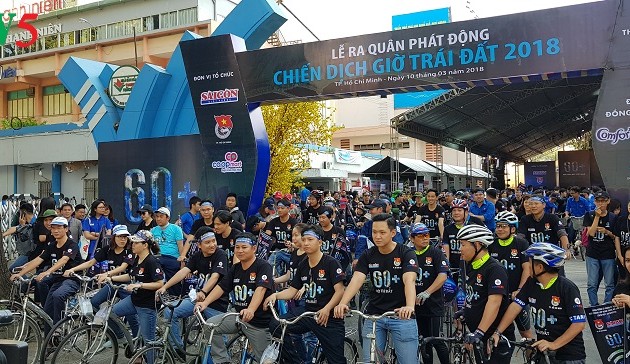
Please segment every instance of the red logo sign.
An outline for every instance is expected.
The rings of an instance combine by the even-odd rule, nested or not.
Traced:
[[[233,126],[232,115],[218,115],[220,116],[215,115],[214,118],[216,122],[215,131],[216,136],[220,139],[226,139],[230,136]]]
[[[27,47],[35,43],[38,37],[38,32],[36,28],[32,25],[27,22],[30,21],[37,20],[38,14],[34,13],[24,13],[20,19],[17,25],[17,27],[24,30],[30,34],[30,39],[26,41],[18,40],[15,43],[17,47]],[[5,45],[6,43],[8,33],[16,13],[8,12],[10,13],[5,12],[2,18],[3,24],[0,25],[0,45]]]
[[[238,154],[235,152],[227,152],[225,155],[225,160],[229,162],[234,162],[238,160]]]

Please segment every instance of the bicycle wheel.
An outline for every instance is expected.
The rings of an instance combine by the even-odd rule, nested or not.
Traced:
[[[346,337],[344,340],[344,356],[347,360],[347,364],[355,364],[359,361],[359,356],[358,349],[355,342],[351,339]],[[328,364],[326,359],[320,346],[317,351],[317,358],[314,363],[321,364]]]
[[[243,334],[239,334],[233,338],[228,342],[227,347],[228,357],[230,358],[230,362],[234,364],[241,364],[243,361],[243,355],[245,355],[245,364],[253,362],[253,357],[249,350],[247,337]]]
[[[13,312],[13,323],[0,327],[0,339],[24,341],[28,344],[28,364],[34,364],[38,362],[38,357],[43,345],[43,333],[38,322],[28,316],[24,317],[21,312]]]
[[[111,329],[104,331],[104,326],[98,325],[87,325],[72,331],[63,339],[55,350],[52,356],[51,363],[58,363],[104,364],[108,363],[113,364],[117,362],[118,354],[118,341],[115,335]]]
[[[176,362],[169,350],[168,350],[163,346],[148,346],[150,347],[145,347],[136,352],[129,362],[135,364],[145,364],[149,363],[160,364],[175,364]]]
[[[87,324],[87,317],[77,314],[73,314],[63,318],[56,324],[46,336],[43,342],[39,357],[39,363],[42,364],[49,362],[55,350],[60,343],[62,339],[74,330]]]
[[[185,348],[187,355],[194,356],[198,356],[200,353],[200,346],[204,345],[205,346],[207,342],[207,339],[204,335],[203,328],[197,319],[193,319],[195,320],[190,320],[185,332],[184,342]]]

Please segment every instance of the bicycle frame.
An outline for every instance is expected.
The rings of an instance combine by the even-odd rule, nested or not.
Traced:
[[[396,316],[397,314],[393,311],[389,311],[384,313],[380,315],[367,315],[360,311],[356,310],[350,310],[351,314],[356,314],[362,317],[366,320],[372,321],[372,332],[365,337],[370,338],[370,361],[361,363],[367,363],[375,364],[384,363],[385,361],[382,353],[379,352],[376,343],[376,327],[377,321],[383,318],[388,317]]]
[[[232,316],[236,316],[238,320],[239,313],[225,313],[222,317],[220,321],[216,323],[207,322],[200,310],[195,309],[195,314],[200,323],[202,327],[209,326],[210,332],[207,342],[205,346],[201,346],[199,350],[199,356],[203,357],[202,363],[206,363],[211,354],[212,341],[216,328],[221,325],[226,318]],[[244,361],[245,355],[243,355],[242,363]]]

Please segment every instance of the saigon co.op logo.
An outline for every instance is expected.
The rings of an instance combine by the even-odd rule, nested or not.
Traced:
[[[237,152],[232,151],[225,153],[223,161],[212,161],[212,169],[220,169],[221,173],[238,173],[242,172],[242,161],[239,161]]]

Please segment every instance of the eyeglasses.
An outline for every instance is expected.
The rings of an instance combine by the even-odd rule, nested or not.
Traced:
[[[410,235],[413,237],[411,238],[420,237],[429,237],[430,235],[430,233],[425,233],[423,234],[414,234]]]
[[[506,229],[510,228],[510,225],[506,224],[498,224],[497,223],[496,228]]]
[[[128,238],[128,235],[117,235],[114,237],[119,238]]]

